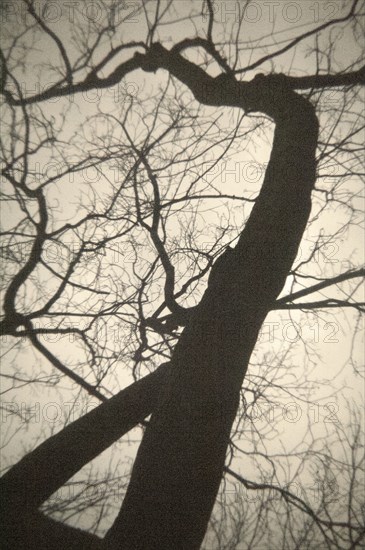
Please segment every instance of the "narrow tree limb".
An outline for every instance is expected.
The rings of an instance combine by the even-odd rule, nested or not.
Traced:
[[[348,523],[349,522],[335,522],[321,519],[303,499],[292,493],[288,489],[268,483],[259,483],[251,481],[238,474],[228,467],[224,467],[224,471],[241,483],[245,487],[249,490],[266,490],[279,492],[288,503],[293,505],[313,518],[313,519],[321,530],[324,538],[327,538],[321,526],[329,527],[327,528],[337,527],[345,529],[350,529],[356,531],[361,531],[363,530],[362,526]]]
[[[283,297],[276,301],[274,309],[278,309],[283,304],[292,302],[297,299],[304,297],[308,295],[319,291],[323,289],[347,280],[358,277],[365,277],[365,268],[361,268],[356,270],[347,272],[331,278],[330,279],[326,279],[310,287],[308,287]]]
[[[354,16],[356,8],[360,0],[353,0],[351,7],[348,13],[344,16],[340,18],[333,19],[322,24],[300,35],[275,52],[266,55],[261,58],[255,62],[249,65],[244,68],[234,71],[237,73],[246,72],[247,70],[251,70],[258,67],[264,63],[288,51],[297,45],[298,43],[311,36],[317,34],[327,28],[336,24],[348,21]]]
[[[305,310],[339,308],[352,308],[356,309],[361,312],[365,312],[365,302],[349,302],[345,300],[339,300],[332,298],[334,299],[317,300],[319,301],[291,304],[287,304],[279,305],[272,309],[281,310]]]
[[[104,402],[108,399],[93,386],[87,382],[80,376],[71,369],[67,367],[43,345],[37,337],[35,333],[32,332],[32,328],[29,322],[28,327],[28,332],[27,336],[33,345],[43,356],[47,358],[50,363],[58,370],[67,376],[77,384],[84,389],[91,395],[95,397],[99,400]]]
[[[28,510],[33,511],[38,507],[86,464],[101,453],[150,414],[156,405],[165,376],[169,368],[169,363],[164,363],[155,372],[132,384],[107,401],[67,426],[60,432],[50,437],[11,468],[0,480],[0,493],[4,503],[7,503],[8,512],[16,516]]]
[[[184,40],[174,46],[169,52],[161,44],[157,43],[152,44],[151,48],[145,53],[136,52],[132,58],[122,63],[109,75],[105,77],[98,77],[93,69],[82,82],[64,85],[62,80],[39,93],[26,97],[16,97],[7,89],[0,90],[9,104],[15,106],[22,106],[48,100],[57,97],[63,97],[96,89],[108,88],[118,83],[128,74],[138,69],[153,72],[160,68],[168,70],[175,76],[172,66],[168,66],[166,55],[167,51],[170,60],[176,65],[180,65],[180,76],[182,67],[185,67],[185,82],[190,88],[199,102],[202,93],[194,94],[194,80],[201,88],[201,92],[208,92],[215,79],[207,74],[204,70],[190,62],[178,53],[183,49]],[[314,75],[299,77],[287,76],[287,82],[291,90],[320,89],[352,85],[365,85],[365,66],[355,71],[331,75]],[[244,88],[250,89],[250,82],[244,81],[240,83]],[[226,103],[219,103],[215,101],[213,105],[223,105]],[[193,71],[189,80],[189,70]],[[222,92],[218,96],[222,102]],[[224,77],[233,75],[223,73]],[[210,104],[203,99],[204,103]],[[162,57],[158,56],[162,52]]]
[[[101,549],[102,539],[92,534],[80,529],[64,524],[44,515],[43,513],[39,512],[28,513],[24,511],[20,513],[17,517],[12,517],[8,516],[7,523],[2,524],[1,540],[3,550],[97,550]]]
[[[331,74],[322,74],[299,77],[288,77],[288,82],[292,89],[299,90],[312,89],[310,88],[319,89],[358,85],[365,85],[365,66],[358,70],[345,73]]]

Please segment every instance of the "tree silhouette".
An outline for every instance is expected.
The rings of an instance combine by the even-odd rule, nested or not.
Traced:
[[[4,197],[11,215],[4,222],[2,254],[5,258],[2,332],[13,363],[5,391],[15,396],[23,385],[63,390],[65,380],[72,380],[73,403],[89,395],[102,403],[75,419],[69,413],[63,428],[35,441],[11,462],[0,480],[4,509],[2,528],[6,548],[157,548],[244,547],[305,547],[358,547],[365,536],[358,482],[362,474],[360,424],[355,399],[347,430],[337,425],[321,449],[318,444],[323,438],[310,423],[306,435],[307,452],[287,453],[286,486],[278,485],[281,458],[264,453],[247,426],[254,430],[253,408],[257,402],[277,403],[277,388],[308,403],[314,352],[304,343],[304,354],[295,353],[296,338],[280,349],[270,345],[256,364],[254,349],[259,348],[265,319],[275,311],[321,315],[335,307],[355,321],[354,339],[364,305],[358,298],[359,278],[364,275],[357,256],[349,257],[333,272],[315,262],[332,244],[315,226],[327,222],[332,239],[358,225],[361,137],[360,94],[365,78],[360,53],[337,66],[333,32],[339,29],[346,44],[358,39],[364,19],[359,0],[338,7],[337,15],[320,21],[304,19],[304,32],[299,24],[272,32],[272,39],[260,46],[244,34],[256,3],[235,4],[235,16],[227,21],[227,3],[145,2],[131,14],[121,2],[99,3],[100,17],[74,6],[54,21],[46,4],[28,1],[3,7],[3,16],[17,22],[7,28],[2,55],[3,106],[5,135],[2,142]],[[98,512],[90,532],[72,527],[69,520],[84,511],[76,496],[52,506],[52,496],[85,466],[140,423],[143,433],[122,504],[102,539],[99,526],[108,516],[106,499],[87,498],[84,508]],[[261,186],[237,183],[213,180],[221,160],[251,157],[259,143],[263,151],[259,156],[263,175]],[[227,508],[234,525],[226,529],[216,498],[225,473],[245,489],[270,494],[262,501]],[[320,494],[316,508],[289,488],[309,459]],[[18,360],[28,343],[45,361],[34,378],[24,372]],[[254,471],[261,473],[260,481],[242,474],[235,461],[238,456],[247,472],[250,454],[255,455]],[[307,47],[312,61],[301,73],[287,54],[303,58],[301,46]],[[5,403],[6,417],[19,415],[26,426],[30,415],[10,401]],[[302,254],[303,234],[310,225],[316,233],[314,245]],[[258,430],[261,439],[270,441],[279,425],[274,415],[268,431]],[[332,496],[343,491],[348,501],[346,514]],[[331,459],[331,447],[342,448],[347,460]],[[336,105],[328,107],[324,92],[336,90]],[[51,343],[53,337],[72,337],[72,346]],[[254,450],[241,451],[239,442],[248,437]],[[125,367],[135,380],[129,385],[121,381]],[[37,40],[50,57],[35,56]],[[271,503],[273,491],[280,496],[280,511]],[[302,374],[287,373],[298,362],[303,364]],[[103,485],[113,484],[112,463]],[[329,474],[341,463],[342,479]],[[99,482],[91,474],[86,484],[91,489]],[[97,93],[118,90],[118,98]],[[177,34],[171,46],[165,31]],[[327,406],[330,419],[337,413],[331,404]],[[270,538],[276,522],[281,533]],[[299,461],[295,475],[290,474],[295,459]],[[334,230],[327,214],[338,221]],[[351,354],[356,377],[361,375]],[[50,363],[55,371],[43,373]]]

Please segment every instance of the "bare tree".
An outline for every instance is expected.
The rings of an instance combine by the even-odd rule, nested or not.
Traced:
[[[364,470],[358,397],[348,409],[343,425],[336,422],[339,402],[347,402],[346,388],[331,388],[318,367],[320,349],[297,329],[321,318],[330,330],[333,309],[354,327],[347,362],[355,381],[361,377],[356,346],[364,304],[358,287],[365,272],[351,240],[361,221],[361,93],[365,78],[359,45],[365,15],[360,1],[336,3],[336,14],[319,13],[319,3],[303,14],[305,3],[280,3],[284,27],[270,5],[265,25],[257,24],[256,43],[249,26],[266,3],[156,2],[128,5],[118,2],[53,5],[26,0],[17,4],[5,3],[1,14],[10,23],[4,32],[2,53],[3,137],[1,141],[4,211],[2,254],[5,258],[2,333],[9,366],[5,371],[5,419],[11,419],[5,441],[7,464],[0,483],[4,502],[3,536],[7,548],[212,548],[302,547],[357,548],[365,536],[363,505],[359,489]],[[72,396],[70,407],[61,409],[61,429],[35,434],[29,427],[29,410],[15,403],[31,387],[36,395]],[[277,406],[290,424],[298,420],[298,402],[308,409],[302,444],[268,448],[282,429]],[[130,481],[112,461],[122,453],[116,442],[133,429],[135,455]],[[277,344],[271,336],[263,345],[263,329],[279,327],[286,315],[297,334]],[[113,452],[96,475],[91,468],[84,479],[74,478],[91,460],[97,460],[114,443]],[[230,506],[218,499],[221,485],[232,483],[236,499]],[[313,392],[325,399],[326,431],[315,426],[320,410]],[[343,261],[331,262],[334,239],[346,239]],[[112,506],[113,484],[127,490],[118,511]],[[26,433],[30,436],[22,452],[14,458],[11,444]],[[315,500],[302,489],[305,477],[315,479]],[[55,501],[54,494],[62,487],[77,487],[73,494]],[[88,530],[72,527],[88,515],[93,520]],[[227,162],[234,166],[234,177],[227,183]],[[38,366],[32,370],[26,364],[34,353]],[[246,171],[242,185],[241,161],[255,176]],[[353,54],[343,53],[344,44],[353,48]],[[78,403],[85,404],[74,419]]]

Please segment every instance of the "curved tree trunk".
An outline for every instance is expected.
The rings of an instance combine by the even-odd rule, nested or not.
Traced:
[[[137,54],[115,74],[118,80],[128,71],[139,67],[149,72],[162,67],[188,86],[198,101],[209,105],[242,107],[246,110],[264,113],[272,117],[276,125],[272,153],[260,194],[235,249],[227,254],[213,267],[206,292],[179,341],[174,352],[170,367],[164,375],[163,391],[156,407],[156,385],[153,380],[153,399],[130,417],[127,410],[126,426],[132,426],[141,413],[147,414],[150,406],[156,408],[139,449],[130,484],[120,513],[105,539],[103,547],[115,549],[198,549],[204,537],[221,479],[230,432],[239,402],[239,393],[261,325],[283,286],[297,252],[309,216],[311,204],[310,197],[315,179],[315,152],[318,134],[318,123],[312,105],[290,89],[288,79],[281,75],[255,78],[252,82],[239,82],[228,76],[213,78],[178,54],[155,43],[147,54]],[[113,441],[120,431],[116,428],[112,434],[98,440],[97,449],[75,455],[75,463],[62,472],[63,467],[58,467],[56,479],[42,479],[39,497],[34,487],[20,492],[20,500],[13,492],[13,513],[32,494],[30,509],[34,508],[88,460]],[[9,470],[8,487],[19,485],[18,471],[26,479],[25,471],[32,471],[35,459],[41,463],[48,454],[36,448],[34,456],[20,463],[17,471]],[[50,442],[57,460],[72,441],[74,428]],[[107,422],[110,409],[106,402],[99,410]],[[121,405],[113,400],[112,407]]]
[[[124,389],[108,400],[78,419],[66,426],[63,430],[48,438],[31,452],[26,455],[0,478],[0,491],[1,499],[7,506],[7,519],[3,516],[3,520],[9,522],[13,516],[16,523],[22,514],[32,513],[49,498],[86,464],[96,457],[151,413],[158,400],[159,390],[164,381],[165,373],[170,363],[164,363],[154,372]]]
[[[129,486],[120,513],[105,539],[105,547],[115,549],[198,549],[202,542],[220,484],[231,427],[237,411],[240,388],[261,326],[283,286],[296,254],[310,213],[311,203],[310,195],[315,181],[315,152],[318,134],[318,124],[313,108],[309,102],[286,87],[284,79],[262,78],[254,80],[248,94],[246,84],[221,80],[219,92],[221,104],[228,104],[261,111],[272,117],[276,124],[272,153],[260,195],[236,247],[212,272],[206,292],[191,321],[184,331],[174,351],[165,390],[148,426],[138,452]],[[170,64],[169,68],[195,91],[198,84],[189,73],[188,77]],[[212,104],[218,100],[218,90],[212,89],[208,100],[201,96],[201,86],[196,95]],[[226,92],[228,100],[222,100],[222,91]]]
[[[1,549],[6,550],[101,550],[102,540],[97,536],[54,520],[37,511],[30,512],[24,511],[14,518],[13,524],[7,524],[7,528],[1,530]]]

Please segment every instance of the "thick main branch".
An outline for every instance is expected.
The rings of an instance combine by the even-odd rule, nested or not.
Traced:
[[[312,106],[308,101],[294,93],[286,83],[285,77],[255,79],[248,88],[232,78],[212,79],[198,67],[192,68],[190,62],[157,48],[155,59],[177,78],[187,85],[199,101],[213,105],[231,105],[265,113],[273,118],[276,124],[272,153],[260,195],[236,247],[229,255],[229,264],[221,263],[220,271],[210,278],[207,289],[189,324],[185,329],[174,351],[166,385],[141,443],[133,469],[131,481],[120,513],[105,540],[105,548],[198,549],[202,542],[220,483],[232,424],[238,407],[241,384],[262,323],[282,288],[296,254],[310,213],[311,193],[315,180],[315,152],[318,134],[318,123]],[[145,70],[154,70],[155,64],[146,62]]]
[[[363,71],[331,77],[308,77],[304,80],[279,76],[259,77],[250,82],[238,82],[231,76],[212,77],[177,53],[155,45],[145,54],[138,54],[131,60],[121,65],[108,77],[102,79],[94,76],[82,83],[59,90],[55,88],[38,96],[39,100],[87,89],[113,85],[131,70],[141,68],[147,71],[167,70],[189,88],[197,100],[208,105],[241,107],[247,111],[263,112],[274,119],[276,125],[272,153],[261,191],[251,215],[227,264],[209,280],[208,288],[175,350],[171,367],[164,375],[165,382],[162,394],[139,450],[130,485],[121,512],[104,543],[111,548],[198,548],[203,537],[222,475],[226,449],[239,398],[239,392],[261,324],[282,288],[295,256],[310,213],[310,197],[315,178],[315,150],[317,142],[318,124],[313,108],[307,100],[293,92],[293,88],[311,87],[316,84],[328,86],[363,82]],[[83,465],[75,454],[76,464],[54,480],[43,479],[38,488],[28,486],[28,492],[42,492],[32,503],[36,505],[56,489]],[[65,437],[57,442],[56,457],[75,438],[65,428]],[[94,434],[95,448],[89,455],[97,456],[108,442],[99,434]],[[155,383],[153,387],[154,404],[148,403],[147,413],[158,403]],[[133,409],[133,400],[127,400],[125,410]],[[15,484],[21,479],[11,469]],[[111,441],[120,429],[107,436]],[[9,101],[16,105],[18,101],[7,95]],[[29,98],[23,102],[35,102],[37,98]]]

